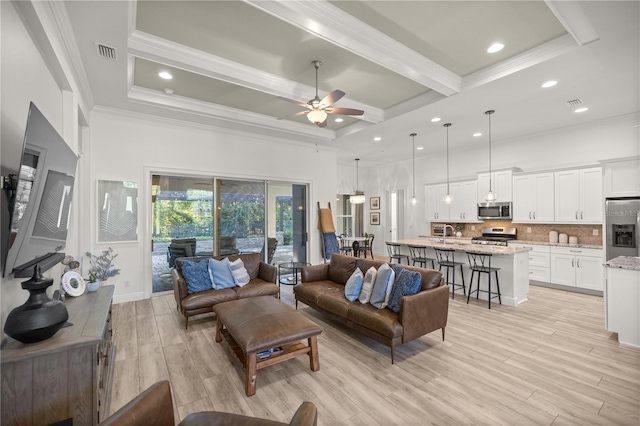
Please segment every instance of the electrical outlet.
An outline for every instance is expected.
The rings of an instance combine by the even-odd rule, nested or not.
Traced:
[[[593,236],[598,236],[599,234],[599,230],[597,229],[593,229]]]
[[[128,281],[124,281],[124,286],[125,288],[129,288],[130,284],[130,282]]]
[[[472,232],[473,231],[475,231],[475,227],[473,224],[471,227]]]
[[[527,233],[531,233],[532,232],[531,227],[527,227]]]

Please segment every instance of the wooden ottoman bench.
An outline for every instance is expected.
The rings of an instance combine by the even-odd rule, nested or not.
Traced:
[[[303,355],[308,355],[310,359],[310,370],[319,371],[319,361],[317,337],[322,332],[322,328],[308,319],[291,307],[271,296],[260,296],[220,303],[212,307],[217,316],[216,341],[222,342],[223,338],[234,357],[239,362],[245,373],[245,389],[247,397],[255,394],[257,370]],[[300,341],[308,338],[308,346]],[[278,349],[270,354],[271,349]]]

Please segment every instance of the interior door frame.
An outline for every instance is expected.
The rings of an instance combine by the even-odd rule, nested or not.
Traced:
[[[406,215],[407,199],[406,195],[407,191],[407,187],[398,187],[396,188],[388,188],[386,191],[386,210],[385,214],[386,218],[385,223],[385,233],[387,236],[386,240],[388,241],[392,240],[393,233],[392,212],[393,207],[392,200],[392,193],[397,193],[397,206],[396,210],[397,222],[397,234],[395,240],[400,240],[405,238],[405,228],[407,221]]]

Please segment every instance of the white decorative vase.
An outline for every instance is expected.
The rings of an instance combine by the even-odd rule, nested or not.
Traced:
[[[86,288],[88,292],[93,292],[97,291],[101,284],[101,280],[97,280],[94,282],[89,282],[86,284]]]
[[[462,232],[459,231],[455,233],[456,237],[462,237]]]

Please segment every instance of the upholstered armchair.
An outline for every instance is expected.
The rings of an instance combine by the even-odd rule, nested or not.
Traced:
[[[104,421],[99,425],[112,426],[175,426],[175,421],[170,384],[166,381],[161,381],[154,384]],[[240,425],[247,426],[286,426],[286,423],[228,413],[212,411],[191,413],[180,422],[178,426],[236,426]],[[317,410],[314,404],[310,402],[303,402],[287,425],[292,426],[315,426],[317,422]]]

